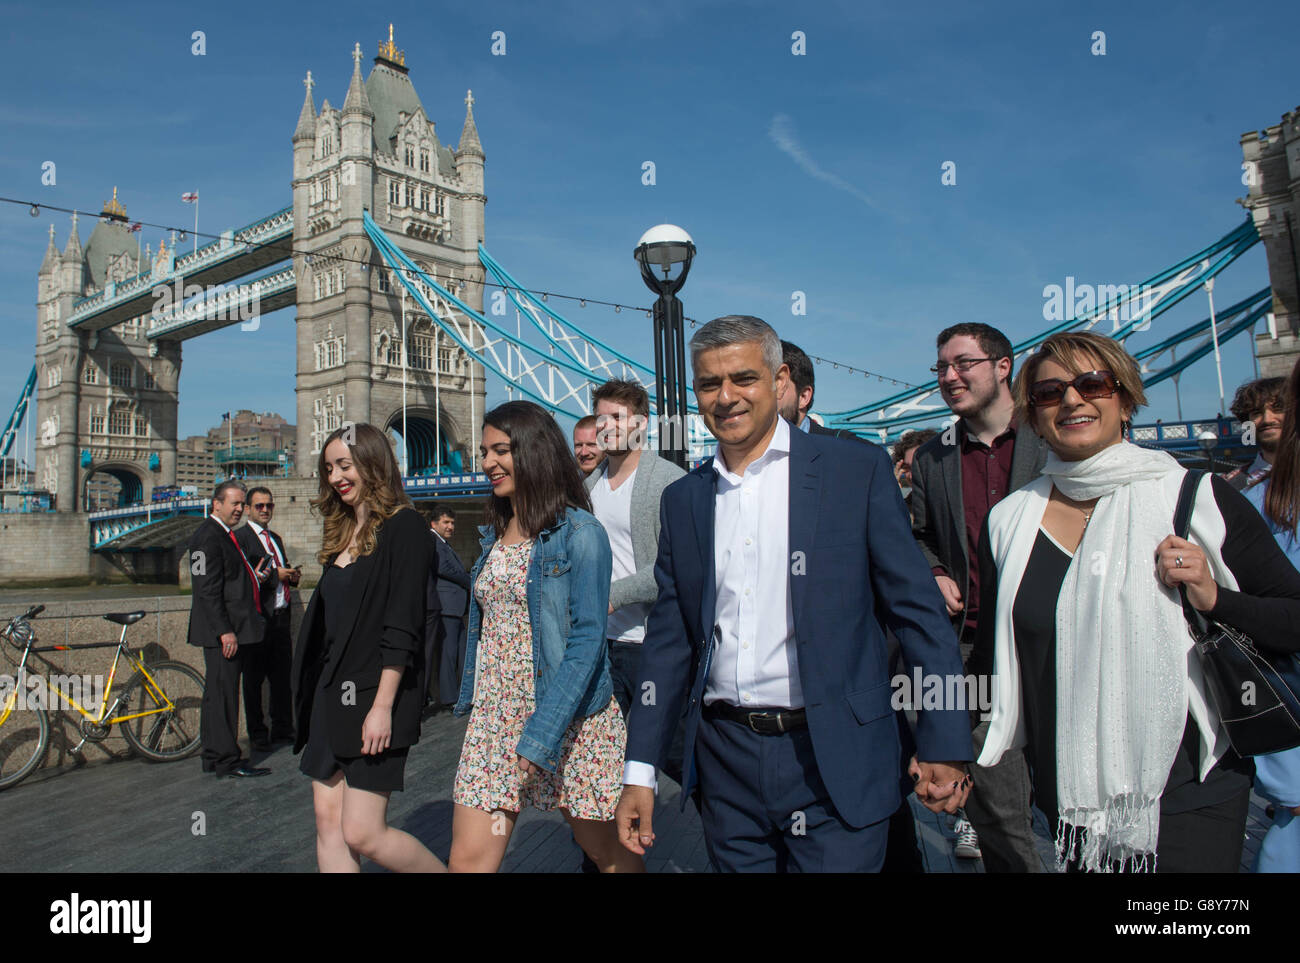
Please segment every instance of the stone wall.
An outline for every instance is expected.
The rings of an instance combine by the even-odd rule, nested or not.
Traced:
[[[109,560],[92,554],[89,550],[89,517],[82,513],[57,513],[9,514],[0,514],[0,584],[19,584],[62,579],[92,581],[126,580],[126,576],[119,572]]]

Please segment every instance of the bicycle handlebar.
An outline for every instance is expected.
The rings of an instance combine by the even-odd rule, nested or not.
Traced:
[[[24,619],[30,619],[38,615],[45,610],[45,605],[37,605],[28,610],[22,617]]]

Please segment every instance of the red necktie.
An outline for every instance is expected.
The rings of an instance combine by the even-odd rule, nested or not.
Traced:
[[[275,565],[279,568],[284,567],[282,560],[267,529],[263,529],[261,535]],[[280,600],[280,594],[283,587],[283,583],[277,584],[276,597],[276,604],[278,608]]]
[[[260,601],[260,585],[247,559],[238,543],[233,531],[228,530],[228,534],[238,551],[253,584],[255,606],[258,613],[262,615],[262,607]]]

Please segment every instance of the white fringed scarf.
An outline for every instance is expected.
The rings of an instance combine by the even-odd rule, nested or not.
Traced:
[[[1050,454],[1044,472],[1060,492],[1076,501],[1099,499],[1063,583],[1056,608],[1056,740],[1059,825],[1057,837],[1058,861],[1064,861],[1080,842],[1082,867],[1092,871],[1105,870],[1113,860],[1136,869],[1153,869],[1159,829],[1159,801],[1184,731],[1187,714],[1187,656],[1190,642],[1177,594],[1155,576],[1155,548],[1173,529],[1163,478],[1184,471],[1170,455],[1121,442],[1081,462],[1065,462]]]

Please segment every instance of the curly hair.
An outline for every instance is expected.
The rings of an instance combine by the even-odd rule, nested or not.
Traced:
[[[1296,534],[1300,529],[1300,359],[1288,379],[1283,379],[1282,403],[1285,411],[1281,439],[1268,480],[1269,487],[1265,495],[1264,506],[1266,516],[1282,528]]]
[[[346,423],[329,435],[322,446],[318,461],[319,495],[311,501],[311,508],[323,518],[322,546],[316,557],[323,566],[343,552],[355,537],[358,557],[373,553],[377,544],[377,537],[384,522],[403,508],[414,507],[404,490],[399,467],[386,435],[375,425]],[[335,440],[344,445],[361,480],[360,498],[367,508],[367,517],[359,532],[353,508],[344,503],[329,480],[326,464],[326,452]]]

